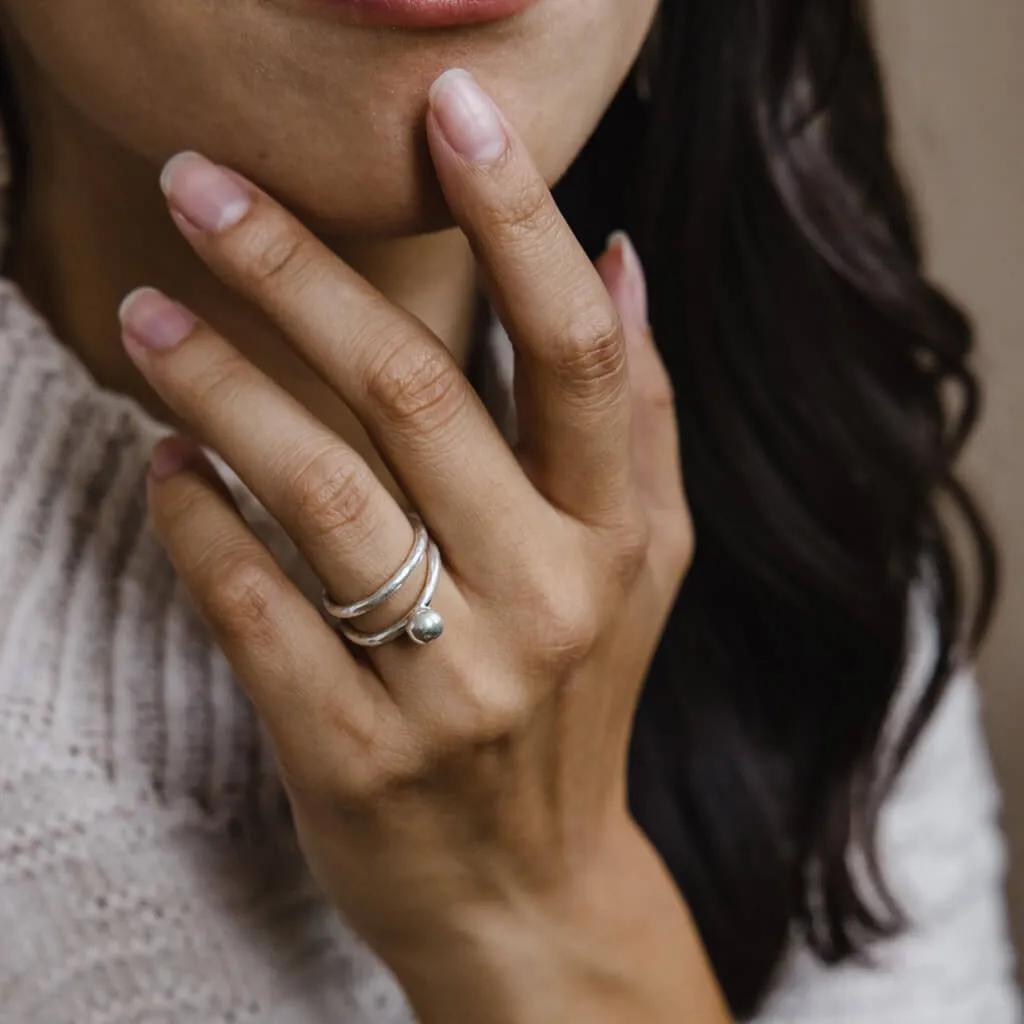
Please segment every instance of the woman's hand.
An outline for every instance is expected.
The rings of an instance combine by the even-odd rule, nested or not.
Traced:
[[[270,730],[309,864],[332,901],[397,972],[424,1020],[522,1021],[710,1019],[722,1011],[684,908],[656,856],[628,818],[625,789],[627,747],[641,683],[690,557],[692,540],[680,475],[671,389],[647,330],[642,274],[632,251],[620,239],[594,269],[575,240],[516,134],[467,75],[455,71],[438,80],[427,117],[431,151],[449,206],[473,245],[496,307],[516,347],[520,445],[512,452],[442,344],[413,318],[394,307],[257,187],[193,154],[173,160],[162,178],[175,221],[212,271],[263,309],[360,419],[444,553],[445,569],[433,603],[447,621],[443,638],[426,648],[399,640],[358,659],[293,585],[251,533],[196,450],[174,438],[155,452],[149,498],[159,536]],[[123,308],[126,347],[161,398],[226,460],[288,531],[335,598],[347,602],[367,596],[404,560],[413,538],[406,514],[355,453],[206,325],[150,289]]]

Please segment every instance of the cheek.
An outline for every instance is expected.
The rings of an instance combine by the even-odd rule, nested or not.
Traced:
[[[509,22],[452,33],[366,32],[296,12],[295,3],[277,5],[267,0],[184,0],[175,4],[139,0],[8,0],[7,19],[43,74],[83,121],[100,127],[128,149],[157,165],[178,149],[194,148],[247,174],[323,232],[394,234],[441,226],[448,222],[429,167],[423,131],[424,100],[431,81],[446,67],[464,66],[472,69],[524,135],[546,176],[553,182],[575,157],[631,66],[653,18],[657,0],[541,0],[525,14]]]

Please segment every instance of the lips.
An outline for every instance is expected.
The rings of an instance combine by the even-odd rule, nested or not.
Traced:
[[[322,9],[327,9],[357,24],[410,28],[437,28],[454,27],[509,18],[531,6],[537,0],[312,0]]]

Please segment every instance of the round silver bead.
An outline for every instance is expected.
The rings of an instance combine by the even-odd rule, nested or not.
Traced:
[[[406,631],[409,638],[419,645],[426,645],[439,638],[444,630],[444,621],[442,616],[431,608],[425,607],[415,612],[406,626]]]

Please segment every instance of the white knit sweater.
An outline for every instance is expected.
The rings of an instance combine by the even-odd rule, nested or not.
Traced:
[[[412,1019],[394,980],[319,899],[296,849],[269,749],[257,722],[147,528],[143,484],[149,448],[161,429],[132,402],[100,390],[10,283],[0,280],[0,1022],[8,1024],[395,1024]],[[958,679],[889,805],[883,827],[884,864],[915,925],[906,935],[877,949],[876,968],[852,965],[829,971],[796,947],[761,1020],[778,1024],[1010,1024],[1019,1014],[1000,892],[1004,855],[996,824],[997,795],[979,729],[974,684]],[[246,510],[286,564],[294,565],[294,550],[251,502]],[[912,693],[932,658],[926,619],[913,626],[922,638],[906,687]]]

